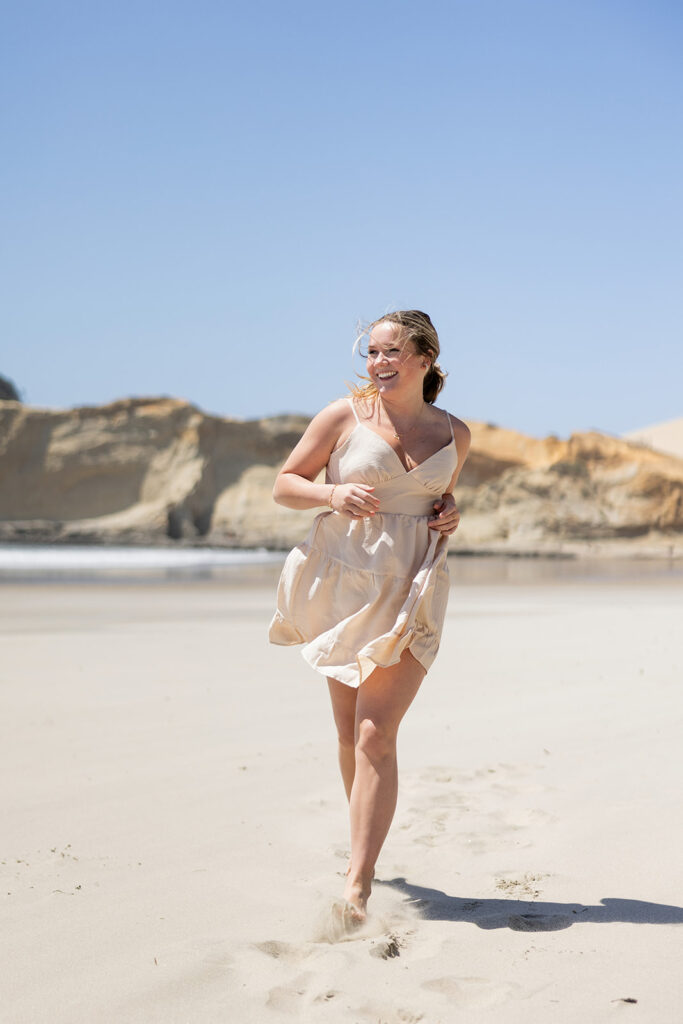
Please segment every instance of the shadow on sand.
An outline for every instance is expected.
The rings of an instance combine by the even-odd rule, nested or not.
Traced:
[[[557,903],[508,899],[472,899],[450,896],[440,890],[410,884],[403,877],[389,880],[375,880],[375,884],[386,885],[404,894],[425,919],[472,923],[483,929],[507,928],[518,931],[554,931],[568,928],[577,923],[683,924],[683,908],[674,906],[620,898],[608,898],[601,900],[599,905],[585,905],[578,903]]]

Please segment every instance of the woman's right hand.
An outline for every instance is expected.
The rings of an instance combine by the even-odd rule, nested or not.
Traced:
[[[333,510],[352,519],[362,519],[374,515],[379,507],[379,500],[372,493],[374,488],[367,485],[350,483],[335,485],[330,504]]]

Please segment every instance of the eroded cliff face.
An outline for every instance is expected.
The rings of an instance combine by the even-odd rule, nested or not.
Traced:
[[[127,399],[104,406],[58,411],[29,408],[14,402],[0,402],[0,536],[8,538],[139,542],[209,538],[214,542],[239,546],[265,543],[277,537],[279,527],[273,517],[275,507],[269,493],[277,469],[305,429],[307,419],[293,416],[249,422],[210,417],[185,401],[170,399]],[[261,507],[253,528],[239,510],[256,503]],[[263,501],[254,501],[254,479]],[[289,515],[277,516],[287,526]]]
[[[287,547],[301,539],[317,510],[297,513],[274,504],[271,489],[278,469],[306,427],[306,418],[293,416],[243,422],[207,415],[187,402],[174,399],[127,399],[104,406],[59,411],[30,408],[13,401],[0,401],[0,539],[142,543],[207,543],[241,547]],[[459,550],[573,551],[598,544],[647,545],[675,554],[683,551],[683,460],[597,433],[575,434],[567,441],[529,438],[510,430],[474,423],[472,450],[456,492],[463,519],[453,543]]]
[[[458,542],[473,545],[504,543],[522,549],[535,545],[542,549],[560,546],[572,550],[572,543],[591,543],[641,538],[675,548],[683,543],[683,461],[597,432],[573,434],[566,442],[553,438],[534,440],[512,432],[472,423],[472,464],[466,463],[458,491],[458,503],[464,518]],[[481,462],[490,469],[488,478],[482,482]]]

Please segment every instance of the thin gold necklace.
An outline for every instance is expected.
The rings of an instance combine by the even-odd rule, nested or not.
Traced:
[[[412,425],[408,429],[404,430],[401,434],[397,433],[395,428],[388,415],[380,397],[380,407],[384,412],[389,423],[392,429],[394,438],[401,441],[402,437],[413,431],[421,415],[426,403],[424,401],[419,412]]]

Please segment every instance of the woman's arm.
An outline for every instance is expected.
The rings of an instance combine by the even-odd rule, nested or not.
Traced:
[[[429,521],[430,528],[449,534],[456,530],[460,520],[460,515],[455,502],[453,491],[463,467],[470,449],[471,437],[470,431],[466,424],[455,417],[451,416],[453,430],[458,458],[456,469],[447,489],[439,500],[434,503],[434,514]]]
[[[470,450],[471,440],[471,433],[467,424],[451,415],[451,419],[458,458],[458,462],[457,466],[446,493],[452,493],[454,489]]]
[[[355,518],[361,518],[374,513],[380,503],[372,495],[373,488],[362,484],[345,484],[335,485],[315,483],[316,478],[327,464],[332,452],[353,417],[347,401],[341,400],[330,405],[316,415],[278,474],[273,490],[273,498],[278,503],[291,509],[305,509],[328,505],[334,510]]]

